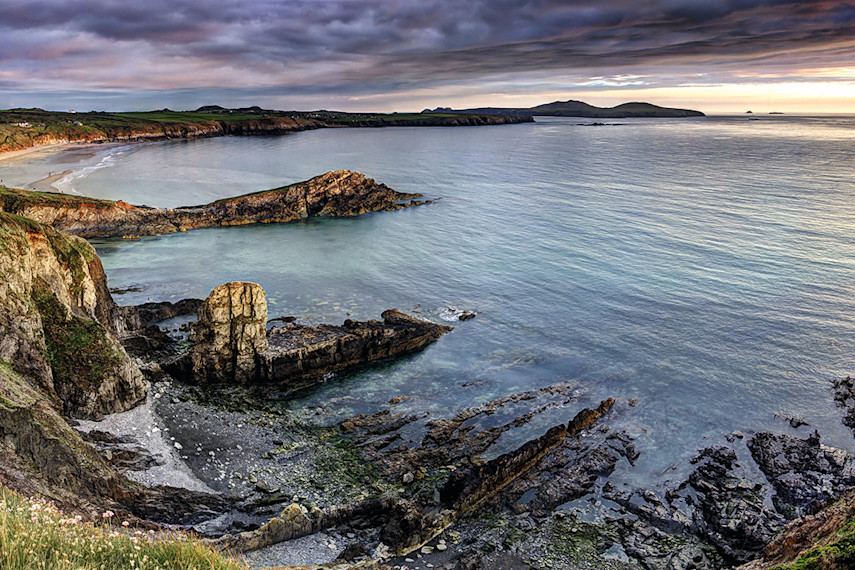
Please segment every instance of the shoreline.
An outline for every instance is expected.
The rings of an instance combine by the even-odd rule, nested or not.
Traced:
[[[72,149],[81,148],[94,145],[90,143],[82,143],[69,142],[65,143],[54,143],[29,147],[22,149],[14,150],[0,151],[0,166],[12,166],[32,160],[47,158],[57,155]],[[35,157],[31,155],[44,155]]]
[[[54,192],[64,193],[52,184],[62,179],[66,176],[75,172],[69,168],[59,173],[50,175],[41,179],[31,182],[27,184],[27,191],[31,188],[35,191],[44,192]]]

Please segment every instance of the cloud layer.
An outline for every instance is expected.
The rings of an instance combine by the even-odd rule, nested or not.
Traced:
[[[689,83],[780,82],[822,77],[824,81],[852,81],[855,64],[855,3],[826,0],[586,0],[561,2],[553,0],[220,0],[148,0],[142,4],[116,0],[6,0],[0,12],[0,33],[4,39],[0,60],[0,92],[7,98],[35,97],[69,104],[102,101],[101,107],[117,108],[135,101],[161,100],[179,102],[224,97],[236,103],[254,100],[278,101],[286,108],[289,101],[341,102],[345,107],[349,101],[400,102],[450,94],[488,97],[492,92],[510,95],[574,88],[668,87]]]

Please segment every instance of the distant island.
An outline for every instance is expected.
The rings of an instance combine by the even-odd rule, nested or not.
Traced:
[[[233,135],[272,135],[332,127],[457,126],[477,126],[532,122],[532,116],[447,113],[351,113],[323,110],[305,112],[268,110],[257,107],[230,109],[210,104],[191,111],[175,111],[168,109],[144,112],[61,112],[38,109],[22,109],[0,110],[0,153],[53,144],[122,142],[210,137]]]
[[[440,107],[432,110],[428,109],[423,110],[422,114],[482,114],[498,116],[555,116],[597,118],[664,117],[695,117],[706,116],[702,112],[694,110],[668,108],[642,102],[631,102],[608,108],[596,107],[581,101],[570,100],[566,101],[558,101],[528,108],[516,108],[488,107],[458,110]]]

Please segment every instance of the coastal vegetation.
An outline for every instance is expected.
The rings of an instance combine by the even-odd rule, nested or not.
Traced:
[[[35,498],[29,499],[0,485],[0,566],[5,570],[95,570],[121,568],[145,570],[168,570],[172,569],[245,570],[247,566],[218,552],[193,536],[177,532],[138,527],[109,510],[103,512],[99,524],[88,521],[81,516],[66,513],[47,500]]]
[[[346,113],[326,110],[306,112],[265,110],[257,107],[231,110],[216,106],[208,106],[192,111],[174,111],[167,109],[145,112],[58,112],[39,109],[13,109],[0,111],[0,153],[48,144],[75,142],[101,143],[106,142],[240,135],[278,134],[330,127],[435,126],[464,126],[530,122],[532,117],[497,117],[481,114],[460,115],[451,113],[421,114]]]

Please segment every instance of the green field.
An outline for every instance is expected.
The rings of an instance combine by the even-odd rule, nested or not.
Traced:
[[[90,142],[94,143],[229,135],[276,134],[328,127],[429,126],[454,126],[522,122],[524,118],[511,121],[486,115],[399,113],[348,113],[322,110],[309,112],[264,110],[257,107],[231,110],[219,107],[204,107],[194,111],[172,111],[167,109],[145,112],[57,112],[38,109],[22,109],[0,110],[0,152],[23,149],[34,146],[66,142]]]

